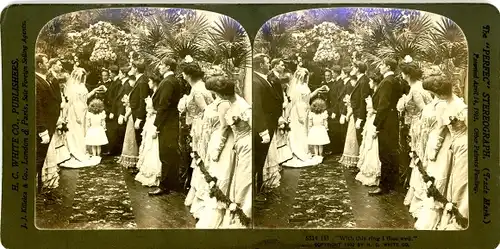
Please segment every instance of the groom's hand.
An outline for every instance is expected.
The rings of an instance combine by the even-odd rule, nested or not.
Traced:
[[[260,133],[259,135],[261,136],[262,142],[264,144],[266,144],[270,142],[270,136],[268,130],[264,130],[266,131]]]
[[[112,113],[109,114],[109,119],[113,119],[114,118],[114,114]]]
[[[333,113],[331,115],[331,119],[335,119],[336,115],[337,114]]]
[[[41,143],[44,144],[48,144],[50,141],[50,137],[48,131],[49,130],[45,130],[45,131],[39,134],[40,138],[42,139]]]

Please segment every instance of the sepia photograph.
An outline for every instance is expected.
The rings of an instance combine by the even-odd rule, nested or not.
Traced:
[[[48,22],[38,35],[35,53],[36,93],[36,154],[37,184],[35,222],[38,229],[133,229],[190,228],[209,229],[250,228],[252,223],[252,95],[252,51],[249,37],[243,27],[235,20],[227,16],[211,12],[191,9],[134,7],[84,10],[61,15]]]
[[[447,17],[417,10],[380,8],[324,8],[298,11],[282,14],[267,21],[258,32],[253,45],[253,76],[252,81],[254,125],[253,129],[254,163],[254,228],[289,228],[445,230],[467,230],[469,213],[468,186],[468,131],[467,126],[468,88],[468,48],[466,38],[460,27]]]

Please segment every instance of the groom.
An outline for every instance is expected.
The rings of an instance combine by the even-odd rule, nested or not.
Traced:
[[[36,163],[38,178],[38,192],[40,193],[42,186],[42,171],[50,140],[55,131],[57,122],[59,118],[62,99],[59,84],[53,84],[47,80],[48,67],[49,61],[47,55],[43,54],[37,54],[35,57],[36,68],[35,69],[36,99],[36,128],[38,136],[37,138]]]
[[[377,112],[374,120],[374,124],[378,138],[379,146],[379,156],[381,163],[381,176],[379,188],[369,192],[370,195],[383,194],[395,189],[399,175],[398,152],[399,133],[398,132],[399,125],[398,114],[396,107],[398,101],[403,93],[401,85],[394,75],[394,71],[397,65],[396,61],[392,59],[386,59],[379,67],[380,72],[384,77],[373,97],[373,107]]]
[[[178,141],[179,131],[179,114],[177,108],[178,103],[181,97],[181,86],[179,80],[173,75],[177,67],[177,61],[167,58],[162,60],[158,68],[160,75],[163,75],[163,79],[160,83],[153,97],[153,106],[157,113],[154,123],[158,139],[159,145],[160,160],[162,165],[161,180],[158,189],[148,193],[151,195],[156,195],[167,194],[171,191],[177,191],[180,189],[179,178],[179,168],[180,158]]]
[[[279,119],[282,115],[282,108],[284,99],[282,87],[279,81],[275,82],[269,82],[267,78],[270,68],[270,58],[266,55],[262,54],[254,55],[253,64],[254,71],[253,76],[253,109],[254,113],[253,145],[255,158],[254,165],[254,170],[257,174],[256,185],[258,195],[255,200],[264,202],[265,198],[259,194],[263,186],[263,171],[265,162],[268,152],[270,143],[277,128]],[[282,61],[276,62],[275,60],[275,65],[280,67],[283,65]]]

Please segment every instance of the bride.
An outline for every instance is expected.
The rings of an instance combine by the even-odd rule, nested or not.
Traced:
[[[89,92],[88,91],[85,85],[86,79],[86,71],[82,68],[76,67],[72,72],[65,88],[65,94],[68,98],[67,109],[67,124],[68,130],[66,134],[66,146],[70,153],[71,158],[60,165],[61,167],[74,168],[78,168],[96,165],[100,163],[101,157],[90,157],[87,153],[85,141],[85,117],[87,110],[87,100],[95,94],[106,90],[104,86],[99,87]]]
[[[289,167],[303,167],[316,165],[322,162],[322,158],[318,156],[312,156],[309,152],[308,144],[304,141],[307,141],[308,127],[307,123],[310,106],[310,99],[319,93],[328,91],[326,87],[319,88],[312,92],[308,86],[309,77],[309,73],[307,69],[302,67],[299,67],[294,74],[290,83],[288,95],[291,101],[287,111],[290,122],[290,129],[288,141],[290,149],[291,149],[294,157],[283,164],[283,165]]]

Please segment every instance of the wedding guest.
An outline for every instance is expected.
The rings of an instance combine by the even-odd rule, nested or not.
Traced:
[[[401,84],[395,79],[394,72],[397,66],[397,62],[393,59],[385,59],[379,67],[380,72],[384,77],[379,85],[377,90],[373,97],[373,107],[377,113],[373,122],[375,127],[379,143],[379,156],[381,163],[381,178],[379,187],[368,193],[372,195],[387,193],[395,188],[397,184],[399,175],[398,152],[398,145],[399,135],[397,131],[399,126],[398,119],[398,113],[396,109],[397,103],[402,94]]]
[[[131,110],[131,118],[133,119],[134,127],[136,131],[135,134],[136,143],[140,146],[142,139],[142,132],[145,121],[146,115],[145,99],[149,96],[150,90],[148,84],[149,79],[144,75],[145,69],[145,65],[143,62],[135,61],[132,64],[130,74],[134,75],[136,79],[135,84],[130,91],[129,96],[129,103]]]
[[[376,134],[376,129],[373,123],[377,112],[373,108],[373,101],[370,96],[366,98],[367,113],[367,117],[365,125],[363,129],[363,140],[360,147],[360,155],[357,167],[360,169],[355,179],[367,186],[378,186],[380,181],[381,167],[381,163],[379,157],[379,146]],[[382,79],[382,76],[377,74],[372,74],[368,76],[370,81],[369,82],[370,88],[375,92]]]
[[[327,95],[327,105],[330,117],[328,121],[328,133],[331,143],[325,149],[327,155],[333,153],[338,154],[342,152],[342,148],[345,142],[343,136],[342,128],[339,122],[340,114],[340,109],[342,104],[340,96],[342,92],[344,86],[342,78],[342,68],[338,65],[334,65],[331,70],[325,72],[325,79],[328,77],[326,72],[330,72],[332,80],[328,82],[329,91]]]
[[[126,129],[124,117],[121,113],[125,113],[125,107],[123,101],[122,102],[123,97],[129,93],[131,88],[130,84],[129,84],[127,75],[131,68],[125,66],[120,68],[118,74],[116,86],[113,89],[110,96],[112,105],[111,110],[108,117],[116,122],[115,131],[113,136],[110,141],[111,146],[110,149],[111,155],[116,156],[121,155]]]
[[[101,74],[101,78],[95,86],[92,86],[92,89],[89,90],[89,91],[96,88],[103,86],[107,89],[109,89],[113,81],[112,80],[110,77],[110,73],[108,69],[102,69]],[[89,98],[89,103],[94,99],[100,99],[101,101],[105,101],[106,96],[106,92],[104,91],[102,92],[97,92],[90,100]]]
[[[369,85],[369,80],[365,73],[367,69],[367,65],[363,62],[357,60],[353,65],[351,75],[355,75],[357,78],[357,82],[352,91],[350,99],[353,112],[353,117],[355,121],[356,135],[357,140],[360,145],[362,141],[362,128],[366,120],[366,104],[365,100],[371,93]]]
[[[109,73],[111,81],[112,81],[107,90],[105,94],[104,103],[106,115],[107,115],[106,120],[106,128],[107,126],[106,134],[108,138],[109,143],[102,148],[103,152],[103,155],[111,155],[113,148],[115,148],[115,140],[118,126],[117,119],[118,115],[115,116],[112,112],[113,106],[113,102],[119,88],[118,86],[121,86],[121,82],[118,75],[119,73],[119,68],[115,65],[111,65],[109,68]]]
[[[182,76],[191,87],[190,93],[182,98],[179,102],[179,104],[186,112],[186,124],[191,126],[190,134],[191,138],[192,151],[197,153],[206,149],[206,144],[202,143],[203,128],[202,123],[203,114],[206,107],[213,102],[213,97],[211,92],[207,89],[203,80],[204,73],[200,66],[196,62],[192,61],[188,58],[188,62],[182,63]],[[205,201],[208,197],[208,184],[205,180],[201,171],[196,165],[196,163],[193,159],[191,167],[193,168],[189,192],[185,200],[185,206],[191,206],[191,211],[196,218],[198,218],[204,207]],[[202,151],[200,155],[204,155]]]
[[[343,101],[345,104],[345,114],[342,114],[339,123],[343,124],[347,123],[347,129],[345,142],[342,156],[339,162],[345,166],[350,168],[354,168],[357,164],[359,159],[359,145],[358,140],[356,136],[355,119],[353,115],[352,101],[350,100],[352,91],[357,83],[358,79],[355,75],[350,75],[350,86],[345,88],[345,92],[350,94],[345,94]]]
[[[160,159],[159,146],[154,125],[154,121],[156,117],[156,110],[154,109],[152,96],[148,96],[145,100],[146,106],[146,117],[142,134],[142,142],[139,148],[139,156],[137,164],[137,168],[139,171],[135,178],[135,180],[140,182],[143,186],[154,187],[158,187],[161,177],[161,169],[162,165]],[[153,96],[156,92],[161,81],[161,76],[156,74],[151,74],[148,78],[148,84]]]
[[[455,95],[452,91],[452,84],[450,80],[443,77],[432,81],[425,81],[424,89],[428,90],[435,94],[439,99],[445,101],[445,107],[442,115],[438,117],[444,125],[446,125],[451,135],[452,142],[450,148],[452,159],[451,171],[449,174],[448,184],[445,196],[450,204],[455,204],[462,217],[469,218],[468,185],[468,136],[467,121],[468,111],[467,106],[462,99]],[[445,212],[442,218],[438,230],[462,230],[466,228],[458,224],[455,216]]]
[[[123,147],[121,156],[118,162],[127,169],[131,169],[136,170],[136,165],[138,158],[139,154],[139,150],[136,138],[136,132],[134,125],[134,121],[132,115],[132,109],[130,105],[130,95],[126,93],[122,99],[123,104],[125,108],[125,113],[120,115],[120,119],[123,115],[123,119],[126,123],[126,129],[123,143]],[[136,83],[136,79],[135,75],[128,75],[128,82],[130,89],[134,88]]]
[[[421,113],[419,147],[414,151],[421,160],[423,168],[425,169],[429,176],[434,177],[434,185],[440,194],[446,196],[448,184],[452,163],[452,153],[450,149],[452,141],[451,133],[445,124],[440,120],[444,113],[446,102],[435,95],[434,99],[424,107]],[[444,213],[444,205],[427,196],[427,192],[425,188],[421,210],[416,215],[417,220],[414,227],[418,230],[436,230]],[[433,85],[448,84],[443,82],[448,81],[445,77],[435,75],[425,78],[422,86],[429,90]]]
[[[417,63],[410,61],[401,63],[400,67],[402,79],[408,83],[410,87],[409,93],[400,98],[397,108],[400,113],[404,113],[404,124],[409,127],[409,135],[407,139],[407,143],[411,151],[421,151],[420,146],[421,122],[421,113],[423,109],[432,99],[431,95],[428,91],[423,89],[421,79],[422,75],[422,71]],[[410,188],[403,204],[411,206],[409,210],[415,218],[416,217],[423,205],[423,200],[425,197],[425,184],[417,167],[413,167],[410,180]],[[415,162],[410,162],[410,168],[414,163]],[[423,154],[419,155],[423,157]]]
[[[253,107],[255,114],[255,125],[253,133],[253,147],[255,151],[255,161],[254,163],[257,176],[256,183],[257,191],[261,191],[263,184],[263,170],[265,162],[269,149],[270,142],[278,126],[278,120],[282,115],[282,109],[284,98],[281,84],[272,84],[267,79],[267,75],[269,72],[270,62],[268,56],[263,54],[254,55],[253,64]],[[265,196],[259,195],[256,198],[257,201],[261,201],[265,200]]]
[[[56,129],[56,124],[60,114],[60,109],[62,100],[59,88],[59,85],[53,84],[47,81],[48,60],[48,56],[44,54],[37,54],[35,57],[35,63],[36,105],[36,128],[38,136],[37,137],[37,154],[36,161],[38,178],[37,187],[39,193],[41,192],[43,184],[42,179],[42,171],[50,140]]]
[[[228,132],[232,132],[234,136],[233,157],[231,164],[233,174],[229,187],[228,196],[231,201],[241,208],[244,214],[248,217],[252,218],[252,122],[252,107],[241,97],[235,93],[235,81],[228,78],[211,82],[207,86],[208,89],[215,92],[221,99],[229,101],[231,104],[224,116],[222,127],[227,131],[223,133],[223,137],[228,136]],[[245,227],[239,218],[228,208],[222,224],[221,228],[240,228]],[[221,150],[216,150],[211,153],[213,161],[218,161]]]
[[[158,67],[159,74],[163,75],[163,79],[153,97],[153,108],[157,111],[153,131],[157,132],[162,169],[161,180],[159,186],[156,190],[149,192],[150,195],[156,195],[167,194],[173,191],[178,191],[180,187],[179,180],[179,164],[180,156],[178,151],[179,147],[178,143],[179,133],[179,114],[177,110],[178,103],[181,97],[181,87],[179,82],[174,73],[177,67],[177,62],[170,58],[165,58],[160,63]]]

